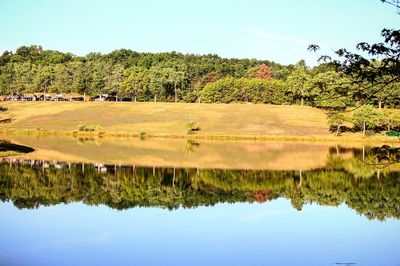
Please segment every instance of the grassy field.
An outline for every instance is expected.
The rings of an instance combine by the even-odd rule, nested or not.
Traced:
[[[329,132],[324,111],[309,107],[248,104],[197,104],[175,103],[143,103],[115,102],[5,102],[1,105],[9,109],[1,114],[2,118],[11,118],[13,122],[0,125],[1,131],[14,131],[18,133],[43,134],[71,134],[76,130],[75,134],[88,133],[79,131],[79,126],[85,126],[89,128],[96,128],[96,131],[89,134],[122,135],[130,135],[135,136],[139,135],[173,137],[187,137],[186,121],[194,121],[200,130],[190,137],[201,138],[250,138],[302,139],[328,139],[337,138]],[[352,137],[359,137],[357,134]]]

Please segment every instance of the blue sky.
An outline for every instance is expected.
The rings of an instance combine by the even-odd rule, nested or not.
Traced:
[[[294,63],[303,58],[310,64],[314,64],[318,55],[307,52],[307,44],[316,43],[324,48],[321,53],[332,53],[333,50],[344,47],[351,48],[358,42],[363,41],[375,42],[380,41],[379,34],[382,28],[397,28],[400,24],[400,15],[396,14],[396,9],[377,0],[235,0],[205,0],[199,1],[177,0],[112,0],[0,0],[0,25],[2,29],[0,36],[0,51],[13,50],[22,45],[39,44],[45,48],[83,55],[91,51],[105,53],[122,47],[142,52],[179,51],[185,53],[205,54],[214,53],[224,57],[267,59],[286,64]]]
[[[333,265],[337,262],[353,262],[359,265],[398,265],[400,257],[398,250],[400,242],[400,222],[391,218],[384,222],[370,220],[344,205],[338,207],[313,205],[305,205],[301,212],[294,209],[289,201],[284,199],[279,199],[260,204],[236,203],[170,211],[157,208],[136,208],[120,211],[113,210],[104,206],[86,206],[81,203],[63,204],[31,210],[19,210],[10,203],[0,203],[1,214],[0,265],[142,265]]]

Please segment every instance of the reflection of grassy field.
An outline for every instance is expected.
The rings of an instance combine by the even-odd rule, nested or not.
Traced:
[[[182,139],[165,139],[153,138],[143,141],[136,138],[110,138],[90,140],[80,140],[75,138],[55,136],[40,137],[15,135],[7,137],[11,142],[33,147],[35,152],[25,155],[17,156],[29,159],[50,160],[76,162],[99,163],[130,165],[205,168],[238,169],[269,169],[286,170],[313,169],[325,166],[331,144],[326,142],[311,143],[297,142],[268,142],[244,141],[209,141],[205,140],[189,141]]]
[[[143,132],[154,135],[186,135],[185,121],[192,120],[202,129],[195,134],[200,136],[210,135],[247,136],[251,135],[258,136],[262,135],[277,136],[320,136],[327,135],[328,131],[324,113],[316,109],[310,107],[243,104],[205,104],[141,103],[85,102],[17,102],[2,104],[9,108],[6,115],[13,119],[12,123],[1,126],[18,130],[38,130],[72,131],[77,129],[79,125],[100,125],[102,132],[136,134]]]
[[[363,143],[343,143],[339,145],[332,142],[314,142],[286,141],[282,142],[274,141],[250,141],[246,140],[224,141],[172,139],[152,138],[143,141],[137,138],[106,138],[84,139],[61,136],[47,136],[43,137],[16,135],[1,136],[0,138],[6,139],[16,144],[32,147],[36,150],[32,153],[16,156],[20,158],[66,162],[105,163],[105,164],[189,168],[247,169],[294,170],[308,170],[326,167],[327,163],[331,163],[342,160],[347,161],[344,165],[349,172],[364,173],[371,170],[370,166],[364,165],[360,159],[356,159],[350,149],[356,148],[361,152]],[[399,169],[397,164],[395,170]]]

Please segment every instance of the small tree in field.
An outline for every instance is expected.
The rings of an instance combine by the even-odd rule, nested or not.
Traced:
[[[366,129],[369,128],[373,128],[379,126],[383,123],[384,119],[384,116],[382,112],[380,112],[370,105],[364,105],[359,108],[355,111],[354,112],[352,118],[354,125],[355,125],[362,128],[363,136],[367,135],[366,134]]]
[[[384,122],[386,126],[388,131],[389,131],[394,128],[399,128],[400,126],[400,113],[393,111],[385,110],[384,113],[384,118],[385,116]]]
[[[340,129],[347,121],[348,120],[343,113],[339,112],[331,112],[327,114],[328,118],[328,125],[331,127],[336,127],[336,135],[339,136],[340,134]]]

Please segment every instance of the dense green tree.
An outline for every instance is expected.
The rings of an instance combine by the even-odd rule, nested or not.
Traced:
[[[305,65],[306,64],[299,63],[295,65],[294,69],[291,73],[287,78],[287,81],[290,92],[293,96],[294,100],[300,98],[301,106],[305,105],[304,104],[304,99],[309,96],[311,75],[308,69]]]
[[[328,124],[332,129],[332,127],[336,127],[336,135],[339,136],[341,127],[348,121],[347,117],[341,112],[333,111],[334,112],[329,112],[327,115],[328,120]]]
[[[240,79],[230,78],[225,78],[205,86],[201,93],[202,100],[205,102],[219,102],[223,103],[238,102],[246,102],[261,103],[280,104],[289,103],[291,99],[286,97],[287,89],[286,83],[282,81],[276,80],[248,79],[244,78]]]
[[[134,97],[134,98],[135,103],[138,97],[142,100],[145,100],[146,92],[148,90],[149,86],[149,77],[148,72],[147,70],[140,67],[130,67],[132,68],[128,68],[125,72],[126,77],[122,83],[122,86],[123,90]]]
[[[109,94],[121,95],[122,93],[122,82],[124,79],[124,68],[119,64],[113,65],[108,63],[107,68],[107,73],[105,77],[104,84],[104,92],[105,92]]]
[[[53,87],[55,79],[55,76],[54,65],[44,66],[39,65],[37,72],[38,70],[38,72],[33,81],[34,85],[35,88],[37,92],[43,92],[47,93],[51,91],[54,87]]]
[[[334,71],[328,71],[326,72],[319,73],[309,80],[307,85],[309,89],[308,92],[309,97],[311,96],[313,106],[321,108],[336,109],[343,109],[351,105],[352,101],[352,85],[349,79],[344,77],[338,73]]]
[[[203,102],[215,102],[228,103],[237,101],[240,96],[241,86],[240,81],[234,78],[227,78],[216,81],[218,82],[209,84],[205,86],[201,93],[201,98]]]
[[[384,117],[383,113],[375,109],[373,106],[369,105],[364,105],[362,106],[353,112],[352,119],[354,124],[362,129],[363,135],[364,137],[366,134],[366,128],[373,129],[378,126],[382,125],[383,121],[384,121]]]

